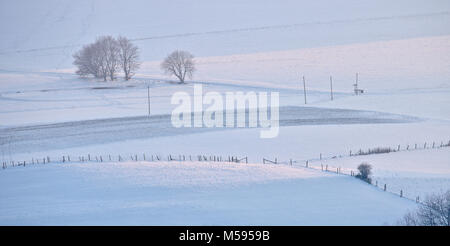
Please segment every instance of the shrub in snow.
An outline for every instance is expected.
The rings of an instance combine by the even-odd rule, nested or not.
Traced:
[[[371,170],[372,168],[370,164],[367,163],[363,163],[359,165],[357,169],[358,169],[359,173],[356,176],[356,177],[369,183],[371,183]]]
[[[441,194],[428,196],[424,203],[419,207],[417,211],[408,213],[397,223],[398,225],[411,226],[450,226],[450,189],[446,192]]]
[[[376,147],[378,148],[369,149],[366,151],[359,150],[361,151],[357,153],[360,155],[365,155],[376,154],[389,153],[395,151],[388,147]]]

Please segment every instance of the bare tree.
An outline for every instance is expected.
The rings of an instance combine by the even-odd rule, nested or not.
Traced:
[[[121,68],[125,75],[125,80],[129,80],[133,76],[135,71],[139,68],[138,55],[138,48],[134,45],[125,37],[119,37],[117,40],[111,36],[102,36],[97,39],[95,43],[83,46],[81,50],[77,52],[73,55],[74,59],[74,65],[78,66],[77,74],[84,76],[92,75],[98,78],[102,78],[105,82],[109,76],[111,81],[115,80],[117,71]]]
[[[102,44],[98,41],[93,44],[93,50],[94,48],[93,55],[93,59],[97,65],[98,67],[98,75],[95,77],[99,78],[103,78],[104,81],[106,81],[108,76],[108,66],[106,62],[106,59],[105,54],[103,51]]]
[[[79,69],[75,72],[81,76],[93,75],[97,78],[102,78],[105,82],[109,76],[110,80],[114,80],[117,69],[119,66],[119,48],[118,43],[113,37],[109,36],[104,36],[98,38],[95,43],[83,46],[83,48],[79,51],[74,54],[74,63]]]
[[[188,78],[192,78],[193,73],[195,70],[195,65],[193,59],[193,55],[186,51],[180,51],[176,50],[169,55],[162,63],[161,66],[162,70],[167,74],[176,76],[179,79],[180,83],[184,83],[187,74]]]
[[[399,225],[416,226],[450,226],[450,190],[442,194],[428,196],[424,203],[420,206],[416,212],[406,214],[403,219],[398,222]]]
[[[101,57],[99,53],[98,45],[94,43],[94,44],[85,45],[81,50],[77,52],[73,55],[74,59],[74,65],[78,66],[77,74],[81,76],[85,76],[92,75],[98,78],[102,77],[101,66],[102,62],[101,61]]]
[[[107,76],[109,76],[112,82],[115,78],[115,75],[119,66],[119,53],[120,49],[117,40],[116,40],[111,36],[104,36],[99,38],[98,38],[96,42],[99,46],[103,63],[105,67],[107,72]],[[106,81],[106,79],[104,76],[104,80]]]
[[[125,80],[129,80],[133,75],[134,77],[134,72],[139,68],[140,64],[138,60],[139,60],[139,56],[138,47],[131,43],[131,41],[125,37],[119,36],[117,40],[119,48],[119,53],[120,65],[123,71],[125,76]]]

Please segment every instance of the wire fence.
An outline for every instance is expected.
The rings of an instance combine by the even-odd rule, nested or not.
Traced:
[[[2,162],[2,169],[6,169],[9,167],[14,167],[54,163],[73,163],[102,162],[107,162],[146,161],[150,162],[163,161],[177,161],[181,162],[186,161],[211,162],[249,163],[249,156],[240,157],[232,155],[223,156],[219,155],[170,155],[147,154],[143,153],[141,154],[123,155],[119,154],[113,155],[109,154],[103,155],[92,155],[90,154],[78,156],[64,155],[58,158],[52,158],[48,156],[37,158],[33,158],[27,161],[16,161]],[[435,142],[409,145],[398,145],[395,147],[377,147],[364,150],[360,149],[354,152],[350,150],[348,155],[337,155],[325,157],[320,153],[318,158],[314,158],[298,160],[292,159],[279,161],[281,160],[276,157],[272,159],[266,158],[262,158],[262,164],[287,165],[300,167],[347,176],[356,177],[358,173],[355,169],[347,168],[320,163],[320,165],[314,162],[347,157],[354,157],[366,155],[383,154],[394,152],[444,148],[445,147],[450,147],[450,141],[444,143],[442,140],[439,145]],[[379,183],[377,179],[372,182],[367,183],[386,192],[394,194],[417,203],[423,204],[419,196],[411,197],[405,196],[405,191],[401,189],[397,191],[390,190],[388,184]]]
[[[392,152],[411,151],[417,150],[436,149],[450,147],[450,141],[444,143],[442,140],[439,145],[434,142],[428,143],[426,142],[422,145],[415,144],[411,145],[407,144],[407,145],[396,145],[396,147],[380,147],[370,148],[366,150],[360,149],[354,152],[350,150],[348,155],[337,155],[325,157],[320,153],[318,158],[298,160],[292,159],[281,161],[276,157],[272,159],[263,158],[263,164],[269,163],[270,164],[279,164],[293,166],[297,166],[336,174],[349,176],[357,178],[358,171],[354,169],[337,166],[333,166],[328,164],[322,164],[321,161],[322,161],[347,157],[354,157],[368,155],[392,153]],[[404,189],[394,190],[388,189],[391,187],[386,183],[379,183],[377,179],[366,183],[384,191],[415,202],[424,205],[419,195],[411,197],[405,195],[406,193]]]
[[[276,158],[272,160],[264,158],[263,160],[263,164],[277,164],[294,166],[306,168],[324,172],[354,177],[357,178],[358,172],[357,170],[349,168],[344,168],[337,166],[333,166],[326,164],[315,165],[308,161],[299,161],[290,159],[289,161],[280,161]],[[405,196],[405,191],[402,189],[396,191],[388,189],[389,188],[388,184],[384,183],[385,184],[379,184],[378,180],[376,180],[369,182],[362,180],[360,180],[366,183],[384,191],[418,203],[420,203],[420,198],[421,197],[417,196],[413,198]]]
[[[202,162],[206,161],[213,162],[247,163],[248,163],[248,156],[243,157],[233,156],[230,155],[225,157],[217,155],[166,155],[168,156],[154,154],[148,155],[144,154],[120,155],[122,154],[114,155],[109,154],[105,155],[92,155],[90,154],[78,156],[64,155],[59,158],[52,158],[48,156],[40,158],[31,158],[31,160],[25,161],[11,161],[2,163],[2,169],[6,169],[9,167],[16,167],[42,164],[59,163],[75,163],[98,162],[108,162],[145,161],[153,162],[160,161],[195,161]]]

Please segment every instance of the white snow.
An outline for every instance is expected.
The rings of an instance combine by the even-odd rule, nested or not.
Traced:
[[[357,166],[364,162],[369,163],[373,169],[373,183],[378,182],[379,187],[383,187],[385,183],[389,191],[398,194],[402,191],[404,196],[414,200],[419,196],[422,200],[429,194],[445,192],[450,186],[450,170],[449,166],[450,154],[450,147],[438,149],[414,150],[414,144],[409,151],[403,151],[394,153],[357,156],[335,159],[330,159],[319,161],[312,161],[310,165],[318,167],[322,164],[333,168],[338,167],[345,169],[348,174],[350,169],[356,171]],[[423,148],[423,145],[418,147]]]
[[[391,93],[400,90],[405,90],[449,87],[450,63],[450,36],[426,37],[361,43],[297,49],[213,57],[200,57],[196,59],[198,70],[195,76],[196,80],[269,87],[302,90],[301,75],[305,75],[308,90],[314,90],[329,91],[330,84],[328,76],[333,75],[333,88],[335,92],[351,92],[355,81],[355,73],[359,72],[359,86],[364,89],[370,94],[384,92]],[[145,63],[140,71],[156,76],[160,75],[159,61]]]
[[[310,106],[361,109],[396,113],[436,119],[450,119],[449,97],[450,78],[450,36],[442,36],[389,41],[380,41],[367,43],[240,55],[197,58],[198,70],[194,80],[203,82],[204,91],[280,91],[281,105],[302,105],[303,101],[300,83],[300,76],[305,75],[307,79],[308,99]],[[135,81],[127,83],[123,82],[107,83],[80,79],[71,72],[50,72],[28,73],[0,72],[0,101],[3,106],[0,110],[0,126],[25,125],[40,123],[62,122],[79,120],[143,115],[147,114],[147,83],[152,87],[150,92],[152,114],[168,114],[176,106],[170,104],[171,95],[178,90],[193,93],[192,84],[184,85],[169,84],[164,81],[167,77],[160,74],[159,62],[145,62]],[[360,87],[366,90],[366,95],[357,98],[351,95],[355,72],[359,72]],[[334,102],[329,100],[329,75],[333,75]],[[94,89],[99,87],[106,87],[106,89]]]
[[[408,210],[416,207],[415,203],[390,194],[379,192],[373,187],[349,177],[335,175],[308,169],[281,166],[256,164],[176,162],[142,162],[96,163],[55,163],[23,167],[9,168],[0,172],[0,185],[6,189],[0,189],[0,225],[198,225],[373,225],[392,224]]]
[[[363,0],[350,0],[339,2],[330,0],[310,1],[286,0],[281,3],[277,0],[222,1],[196,0],[188,4],[183,0],[166,1],[162,0],[142,0],[116,1],[112,4],[107,0],[83,0],[75,2],[68,0],[43,0],[38,2],[21,1],[0,2],[0,29],[3,35],[0,41],[0,68],[24,71],[68,68],[72,67],[72,54],[83,44],[91,42],[100,35],[122,35],[135,39],[141,48],[143,61],[159,60],[175,49],[191,50],[198,57],[238,54],[368,42],[379,40],[392,40],[432,36],[449,35],[448,24],[450,20],[450,6],[447,0],[424,1],[420,0],[377,1]]]
[[[449,148],[411,151],[369,156],[345,157],[351,151],[379,147],[391,147],[448,142],[450,137],[450,3],[445,0],[426,1],[416,0],[387,1],[353,0],[338,2],[329,0],[311,1],[218,1],[196,0],[187,5],[184,1],[117,1],[113,4],[104,0],[65,1],[44,0],[37,2],[0,2],[0,140],[1,162],[23,161],[50,156],[52,160],[60,160],[62,156],[117,155],[193,155],[247,156],[251,163],[260,163],[264,157],[288,163],[290,159],[296,160],[294,167],[278,165],[178,162],[146,162],[70,163],[8,168],[0,171],[0,224],[74,224],[228,225],[264,224],[273,225],[378,225],[393,222],[416,204],[396,195],[400,189],[408,199],[450,189]],[[141,116],[147,115],[147,86],[150,86],[152,115],[169,114],[175,106],[169,103],[174,92],[185,91],[192,94],[193,83],[203,84],[204,92],[251,91],[279,91],[281,106],[304,106],[301,78],[304,74],[307,82],[308,107],[314,107],[315,117],[326,119],[333,109],[370,110],[374,113],[355,111],[355,115],[378,115],[371,124],[315,124],[281,127],[279,137],[272,139],[259,139],[259,129],[225,129],[220,131],[190,132],[178,135],[169,130],[160,134],[142,133],[150,126],[140,122],[130,125],[80,128],[84,123],[73,123],[77,128],[49,124],[79,121]],[[126,36],[134,40],[141,50],[142,66],[132,81],[101,82],[94,79],[81,79],[75,75],[71,56],[80,46],[106,34]],[[169,82],[174,79],[162,74],[159,65],[162,58],[175,49],[190,50],[196,57],[197,70],[193,80],[184,85]],[[394,194],[386,193],[350,177],[301,168],[305,161],[318,158],[322,154],[323,162],[312,161],[312,165],[340,166],[348,172],[365,160],[374,166],[374,178],[381,185],[385,183]],[[412,122],[376,123],[390,112],[394,118],[419,117]],[[355,73],[359,73],[359,86],[366,91],[361,97],[352,95]],[[330,101],[329,75],[333,76],[334,101]],[[57,134],[49,134],[44,128],[53,128]],[[128,126],[130,136],[123,135]]]

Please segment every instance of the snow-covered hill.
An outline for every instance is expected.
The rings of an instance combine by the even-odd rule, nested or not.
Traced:
[[[143,61],[159,60],[175,49],[185,49],[200,57],[295,49],[335,45],[442,35],[450,34],[448,27],[450,19],[450,3],[445,0],[422,1],[418,0],[377,1],[363,0],[350,0],[339,2],[331,0],[309,1],[287,0],[282,1],[272,0],[222,1],[196,0],[187,2],[183,0],[166,1],[162,0],[150,0],[115,1],[103,0],[60,1],[54,0],[32,1],[21,0],[17,1],[1,1],[0,6],[0,31],[2,35],[0,42],[0,68],[27,71],[33,70],[70,68],[72,61],[71,55],[83,44],[91,42],[101,34],[124,35],[135,40],[141,48]]]
[[[93,224],[210,225],[214,224],[323,225],[378,225],[393,222],[416,204],[347,177],[300,168],[306,160],[325,158],[315,163],[352,169],[365,160],[373,165],[376,179],[413,197],[450,189],[449,149],[432,149],[346,158],[334,158],[360,149],[413,144],[449,142],[450,135],[450,1],[399,0],[295,1],[256,0],[240,1],[181,0],[167,1],[54,0],[28,1],[0,1],[0,162],[10,164],[49,156],[55,161],[62,156],[158,154],[162,156],[183,154],[192,155],[247,156],[251,163],[260,163],[264,157],[281,161],[298,160],[296,168],[281,165],[156,162],[60,163],[0,169],[0,224]],[[202,129],[171,129],[169,116],[175,106],[170,103],[173,93],[183,91],[192,95],[194,83],[202,85],[204,92],[279,92],[281,110],[294,120],[295,124],[282,124],[277,139],[259,139],[259,129],[223,129],[215,131]],[[140,48],[142,66],[131,81],[102,82],[92,78],[80,78],[74,74],[71,55],[84,44],[91,42],[101,35],[125,35]],[[160,70],[160,61],[175,48],[194,53],[197,71],[187,84],[177,84]],[[356,72],[364,94],[356,97],[352,92]],[[305,108],[301,76],[305,76],[308,102]],[[148,111],[147,87],[150,87],[151,117],[147,117]],[[334,100],[330,100],[330,75],[333,83]]]
[[[0,225],[7,225],[381,225],[387,223],[392,224],[407,211],[416,207],[415,203],[390,194],[380,192],[373,187],[350,177],[340,176],[308,169],[272,165],[251,164],[192,162],[142,162],[92,163],[54,163],[43,165],[11,168],[0,172],[0,186],[9,188],[0,190]]]

